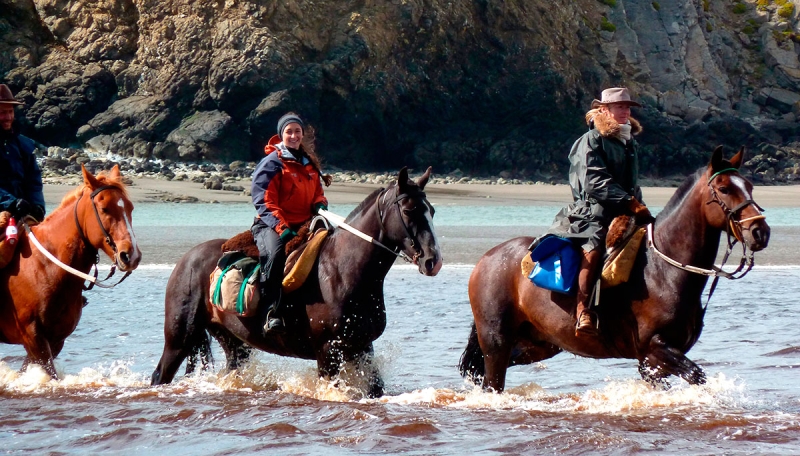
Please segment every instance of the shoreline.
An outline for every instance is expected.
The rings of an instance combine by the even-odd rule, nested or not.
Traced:
[[[432,204],[450,206],[504,205],[509,206],[562,206],[572,201],[569,185],[563,184],[506,184],[500,185],[453,183],[429,183],[425,189]],[[171,180],[146,177],[127,178],[129,196],[134,203],[180,202],[189,204],[195,203],[250,203],[250,196],[243,191],[215,190],[204,188],[203,184],[189,180]],[[781,186],[756,186],[753,195],[758,204],[765,208],[774,207],[800,207],[800,185]],[[324,190],[330,204],[357,204],[373,191],[383,187],[379,184],[335,182]],[[45,199],[49,211],[57,206],[65,195],[78,186],[78,176],[54,182],[52,178],[46,180],[44,186]],[[663,207],[678,187],[642,187],[645,203],[655,207]],[[249,180],[241,180],[236,184],[249,190]]]

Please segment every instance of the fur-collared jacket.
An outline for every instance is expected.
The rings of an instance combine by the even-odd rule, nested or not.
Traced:
[[[626,142],[619,137],[620,125],[609,116],[596,109],[588,112],[586,118],[590,130],[578,139],[573,145],[569,155],[570,164],[569,179],[574,202],[561,210],[557,215],[548,233],[572,240],[587,252],[599,247],[604,248],[604,242],[610,222],[618,215],[629,213],[630,199],[634,197],[643,204],[641,189],[638,184],[639,165],[638,160],[639,145],[633,136],[642,132],[641,123],[630,117],[631,137]]]

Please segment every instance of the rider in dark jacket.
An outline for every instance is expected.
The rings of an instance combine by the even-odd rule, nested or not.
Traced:
[[[40,221],[45,217],[45,202],[43,192],[42,175],[33,152],[36,148],[32,140],[20,134],[14,121],[15,107],[23,104],[15,99],[10,89],[5,84],[0,84],[0,211],[9,211],[19,218],[29,215]]]
[[[576,314],[576,335],[593,333],[597,327],[597,317],[589,308],[590,294],[598,273],[609,225],[615,216],[632,213],[640,224],[652,221],[652,217],[643,202],[641,189],[638,184],[638,143],[633,137],[643,130],[638,121],[630,117],[630,106],[642,107],[631,99],[627,88],[613,88],[602,91],[602,100],[593,100],[592,108],[586,115],[586,121],[591,129],[575,142],[569,155],[570,164],[569,179],[574,201],[558,213],[548,233],[569,239],[582,247],[583,256],[578,281],[578,292]]]

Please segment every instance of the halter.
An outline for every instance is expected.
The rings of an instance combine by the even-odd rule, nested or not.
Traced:
[[[389,207],[393,205],[397,207],[399,217],[407,236],[406,237],[411,242],[411,246],[415,253],[413,258],[408,257],[399,247],[393,250],[376,241],[376,245],[382,247],[388,251],[410,263],[415,263],[422,253],[419,247],[420,243],[415,235],[411,231],[402,216],[402,211],[400,207],[400,202],[408,198],[417,197],[421,198],[423,202],[429,209],[432,216],[435,211],[427,199],[425,192],[420,190],[412,193],[405,193],[397,195],[394,200],[388,203]],[[385,200],[388,193],[388,189],[382,189],[380,194],[376,201],[379,225],[381,229],[381,235],[387,231],[384,224],[384,213],[381,205]]]
[[[102,223],[94,198],[96,195],[105,190],[119,188],[111,185],[105,185],[94,190],[91,194],[91,201],[97,221],[105,237],[105,241],[110,245],[114,253],[114,262],[111,267],[109,274],[105,278],[100,281],[97,280],[98,272],[97,265],[99,262],[99,253],[97,254],[96,259],[93,265],[94,269],[93,276],[84,273],[65,264],[59,260],[42,246],[31,230],[26,222],[25,226],[26,231],[37,248],[49,259],[66,271],[81,278],[91,283],[87,286],[84,285],[84,290],[90,290],[96,285],[102,288],[113,288],[122,282],[133,272],[129,270],[116,284],[108,285],[104,283],[112,277],[116,271],[118,253],[117,246]],[[73,212],[76,226],[85,246],[92,247],[85,234],[78,220],[77,209],[79,203],[84,193],[83,191],[76,201]]]
[[[716,287],[719,277],[735,280],[743,277],[754,267],[754,252],[747,252],[747,248],[741,236],[742,230],[750,230],[742,226],[743,222],[766,219],[762,213],[742,220],[738,214],[746,207],[752,205],[760,212],[765,211],[753,200],[749,198],[732,209],[725,204],[711,184],[715,178],[725,173],[732,172],[739,173],[737,168],[726,168],[711,175],[707,182],[712,198],[705,204],[717,203],[726,215],[727,222],[726,226],[727,246],[726,252],[719,267],[713,265],[711,269],[705,269],[681,263],[667,256],[656,248],[654,241],[653,230],[653,223],[647,225],[648,241],[648,247],[668,263],[680,269],[705,276],[714,277],[708,295],[707,305]],[[739,266],[732,272],[727,272],[722,269],[737,241],[742,244],[742,256]]]

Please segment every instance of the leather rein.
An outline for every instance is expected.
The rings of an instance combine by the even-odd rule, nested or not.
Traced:
[[[652,222],[646,226],[648,237],[647,246],[668,263],[680,269],[705,276],[714,277],[709,292],[707,304],[716,287],[719,277],[734,280],[743,278],[754,267],[754,252],[748,251],[742,237],[742,231],[750,229],[742,226],[743,222],[765,219],[765,215],[761,214],[764,210],[752,199],[745,200],[734,208],[728,207],[711,184],[715,178],[724,173],[731,172],[738,172],[737,168],[727,168],[713,174],[708,180],[707,184],[711,193],[711,199],[706,204],[717,203],[725,214],[727,221],[726,227],[727,243],[726,251],[719,267],[713,265],[710,270],[681,263],[669,257],[655,247]],[[742,257],[736,270],[728,272],[722,269],[729,257],[736,242],[740,243],[742,247]],[[746,207],[752,205],[759,211],[758,215],[742,219],[739,214]]]
[[[111,185],[106,185],[97,188],[91,194],[90,198],[96,219],[105,237],[105,241],[112,249],[114,253],[114,261],[108,275],[103,279],[98,281],[98,270],[97,265],[101,259],[98,251],[96,254],[96,258],[93,265],[94,271],[93,275],[86,274],[62,262],[42,246],[31,230],[27,223],[24,224],[27,233],[30,237],[37,249],[53,262],[66,271],[81,278],[91,283],[88,286],[84,285],[83,290],[91,290],[95,285],[102,288],[113,288],[118,285],[128,277],[132,271],[127,271],[123,277],[119,279],[117,283],[109,285],[105,283],[115,274],[118,260],[118,250],[114,241],[106,229],[101,220],[94,198],[96,195],[105,190],[119,188]],[[79,221],[77,211],[78,206],[85,192],[81,192],[73,208],[74,221],[81,238],[87,247],[94,248],[89,242]]]

